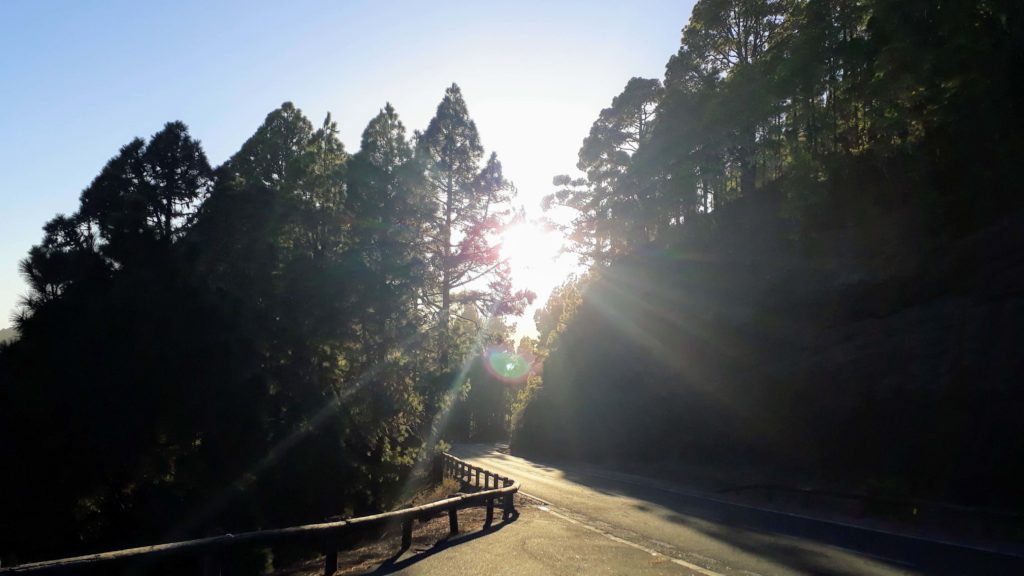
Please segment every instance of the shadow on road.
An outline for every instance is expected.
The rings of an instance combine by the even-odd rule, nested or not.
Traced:
[[[798,571],[819,574],[860,574],[856,570],[835,565],[835,558],[793,541],[775,537],[780,535],[837,547],[863,554],[894,568],[913,571],[923,570],[931,574],[1024,574],[1024,557],[878,531],[722,501],[664,483],[585,464],[558,464],[548,461],[532,462],[503,454],[486,445],[465,445],[458,448],[458,456],[464,458],[485,458],[521,467],[526,463],[538,472],[555,473],[559,477],[605,495],[625,497],[642,502],[630,504],[634,509],[658,516],[756,556],[768,559]],[[529,491],[528,479],[524,483],[524,490]],[[576,510],[580,514],[587,515],[587,510]]]
[[[401,551],[386,560],[372,572],[366,573],[375,575],[396,573],[430,557],[462,544],[493,534],[519,518],[519,511],[514,511],[508,519],[503,519],[472,533],[449,536],[438,541],[428,549],[405,556],[406,550]]]

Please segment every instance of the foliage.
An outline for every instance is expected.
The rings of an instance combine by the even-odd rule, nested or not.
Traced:
[[[1019,341],[1019,301],[1002,286],[1019,286],[1021,197],[1014,169],[1024,161],[1024,117],[1018,103],[1024,77],[1024,8],[1013,2],[944,3],[892,0],[699,0],[662,80],[634,78],[600,115],[580,151],[581,177],[559,176],[550,203],[578,211],[568,230],[577,250],[594,264],[574,314],[566,320],[564,287],[536,317],[544,360],[543,384],[531,391],[518,416],[512,449],[602,459],[673,457],[690,462],[754,465],[789,471],[789,481],[841,480],[854,487],[895,484],[920,497],[1019,506],[1024,468],[993,464],[1013,460],[1021,428],[1006,406],[1019,406],[1022,397],[1009,376],[1020,364],[1003,343]],[[995,308],[1004,311],[991,339],[977,332]]]
[[[424,168],[427,193],[438,209],[430,215],[426,228],[426,253],[433,285],[423,301],[438,313],[441,336],[439,358],[442,369],[451,369],[452,344],[446,338],[454,303],[475,306],[486,316],[520,313],[534,296],[526,291],[513,292],[507,263],[498,258],[497,236],[512,216],[508,206],[514,190],[503,174],[501,164],[493,152],[481,166],[484,152],[475,123],[470,119],[460,88],[454,83],[446,92],[426,130],[416,134],[416,159]]]
[[[232,531],[318,521],[330,515],[376,512],[395,503],[412,468],[439,441],[430,425],[446,405],[438,383],[450,380],[439,350],[461,359],[483,327],[440,324],[435,312],[441,286],[458,312],[483,302],[494,316],[513,311],[524,296],[510,294],[493,241],[513,192],[493,154],[487,163],[457,87],[453,86],[427,131],[411,140],[389,103],[366,127],[357,154],[346,152],[330,114],[317,128],[290,102],[273,111],[233,156],[214,170],[184,124],[173,121],[148,140],[135,139],[120,150],[82,194],[79,210],[46,223],[43,240],[21,264],[31,289],[16,323],[20,338],[0,348],[0,403],[9,409],[0,421],[0,459],[20,474],[6,474],[0,485],[0,505],[4,510],[0,555],[4,564]],[[439,190],[451,195],[450,209],[442,220],[436,209]],[[438,189],[433,183],[451,177],[452,188]]]

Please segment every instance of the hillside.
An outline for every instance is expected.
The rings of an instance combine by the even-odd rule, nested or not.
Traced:
[[[895,497],[914,497],[1009,508],[1024,503],[1020,488],[1024,470],[1016,465],[1024,436],[1018,415],[1023,398],[1015,378],[1024,368],[1016,347],[1024,335],[1024,244],[1020,234],[1024,213],[1018,213],[975,233],[925,251],[896,243],[877,255],[831,259],[828,266],[790,250],[773,248],[771,237],[715,242],[719,248],[700,259],[678,256],[696,253],[695,247],[647,251],[613,264],[585,286],[582,303],[553,348],[545,367],[543,387],[524,413],[512,448],[519,453],[570,456],[602,461],[666,459],[731,468],[760,466],[763,477],[803,486],[828,486]]]
[[[513,450],[596,460],[671,460],[726,469],[745,468],[789,484],[998,507],[1024,507],[1020,374],[1024,368],[1016,351],[1024,333],[1024,205],[1018,172],[1024,149],[1019,93],[1024,81],[1024,15],[1018,7],[876,0],[861,2],[698,2],[662,78],[632,78],[595,120],[579,151],[579,177],[559,176],[549,203],[576,215],[564,232],[593,268],[577,286],[564,286],[537,316],[543,373],[520,401]]]

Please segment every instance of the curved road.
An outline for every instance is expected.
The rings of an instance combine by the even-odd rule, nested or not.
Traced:
[[[524,494],[543,500],[538,509],[569,522],[580,524],[615,541],[648,551],[655,551],[704,576],[791,574],[1024,574],[1024,558],[870,530],[721,501],[663,482],[588,465],[544,464],[506,454],[491,445],[460,445],[450,451],[459,458],[521,481]]]

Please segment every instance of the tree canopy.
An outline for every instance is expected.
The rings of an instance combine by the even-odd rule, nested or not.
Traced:
[[[1002,465],[1021,449],[1021,423],[1008,406],[1020,406],[1022,395],[1012,375],[1022,367],[1005,343],[1020,341],[1020,299],[997,285],[1021,287],[1020,225],[1024,212],[1016,169],[1024,159],[1024,120],[1019,97],[1024,79],[1024,10],[1019,3],[990,1],[960,3],[892,0],[699,0],[661,79],[632,78],[595,121],[579,152],[579,176],[558,176],[549,202],[575,211],[565,231],[584,260],[593,264],[586,278],[559,288],[536,316],[544,375],[517,409],[513,451],[608,460],[671,458],[694,464],[782,471],[778,482],[834,486],[896,498],[915,497],[1020,509],[1024,467]]]
[[[214,169],[184,123],[172,122],[148,139],[137,138],[125,145],[83,192],[77,212],[53,218],[21,266],[31,288],[16,322],[19,338],[0,346],[0,402],[13,409],[0,422],[0,458],[23,472],[3,475],[0,498],[6,519],[0,533],[0,556],[5,564],[204,535],[215,529],[243,530],[319,521],[326,516],[380,511],[392,505],[406,488],[415,464],[434,451],[436,411],[451,407],[435,382],[451,379],[450,368],[478,356],[476,332],[524,304],[528,296],[510,292],[507,267],[494,247],[515,195],[493,153],[487,160],[459,88],[453,84],[427,129],[411,138],[390,103],[367,124],[357,153],[348,153],[329,114],[317,127],[291,102],[274,109],[234,155]],[[450,327],[450,311],[474,314],[478,324]]]
[[[484,150],[475,124],[470,118],[460,88],[454,83],[446,92],[426,130],[416,134],[416,159],[423,166],[428,194],[438,209],[430,216],[427,227],[428,243],[426,250],[434,284],[425,301],[438,311],[441,340],[438,358],[442,368],[450,368],[451,349],[447,337],[454,303],[475,306],[488,316],[519,312],[534,297],[526,291],[513,292],[507,264],[499,258],[496,232],[509,221],[511,214],[508,202],[515,190],[504,177],[501,164],[494,152],[483,162]]]

